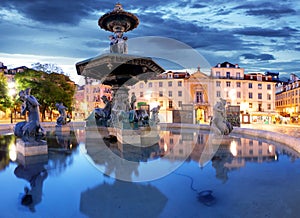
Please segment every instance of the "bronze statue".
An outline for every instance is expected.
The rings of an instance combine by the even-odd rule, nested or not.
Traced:
[[[28,110],[28,120],[27,122],[25,121],[17,123],[14,129],[14,134],[19,137],[20,137],[25,141],[40,141],[44,136],[44,131],[40,124],[40,117],[39,104],[36,98],[30,94],[31,89],[27,88],[24,92],[22,89],[19,93],[20,100],[23,101],[21,112],[22,115],[25,115]]]
[[[61,126],[66,124],[70,122],[72,120],[68,119],[70,120],[66,120],[69,118],[66,112],[66,110],[67,110],[69,109],[62,104],[64,103],[56,103],[56,108],[58,109],[60,116],[58,117],[56,126]]]

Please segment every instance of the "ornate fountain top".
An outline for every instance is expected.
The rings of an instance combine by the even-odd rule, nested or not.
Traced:
[[[118,32],[122,32],[123,33],[134,29],[138,26],[139,22],[139,20],[137,16],[129,12],[124,11],[122,5],[119,3],[117,3],[112,11],[105,14],[99,18],[98,23],[98,24],[101,28],[114,33]]]

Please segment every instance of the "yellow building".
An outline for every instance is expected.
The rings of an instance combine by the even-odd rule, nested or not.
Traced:
[[[290,78],[290,82],[286,84],[278,84],[278,91],[276,94],[276,111],[281,115],[283,120],[281,121],[286,121],[294,123],[299,123],[300,109],[300,81],[296,76],[295,74],[291,74]]]
[[[213,101],[211,100],[214,98],[211,91],[212,89],[212,82],[210,77],[204,73],[200,71],[200,67],[198,67],[198,69],[195,73],[191,74],[190,78],[186,81],[186,87],[188,87],[188,90],[191,101],[189,103],[193,104],[195,113],[195,122],[198,123],[205,123],[209,122],[209,119],[212,114]]]
[[[132,96],[132,93],[134,93],[137,99],[136,107],[137,106],[144,103],[150,106],[150,110],[156,106],[160,105],[160,109],[159,114],[161,122],[166,122],[170,123],[173,122],[172,111],[182,109],[182,105],[185,104],[192,103],[191,97],[189,95],[189,87],[186,86],[188,85],[186,82],[190,76],[188,72],[175,72],[169,71],[147,81],[140,81],[133,86],[131,86],[129,92],[129,96]]]
[[[272,80],[272,76],[269,76],[258,73],[245,74],[243,68],[240,68],[238,64],[232,64],[228,62],[225,62],[217,65],[211,69],[211,78],[214,85],[211,91],[214,92],[215,97],[212,98],[213,102],[212,101],[213,106],[220,97],[226,99],[228,105],[235,105],[240,106],[241,117],[242,122],[247,123],[249,122],[254,123],[270,123],[275,121],[275,86],[276,82]]]

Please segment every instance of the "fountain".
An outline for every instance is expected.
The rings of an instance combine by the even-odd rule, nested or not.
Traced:
[[[89,118],[87,122],[87,129],[97,126],[103,137],[114,136],[123,144],[128,144],[141,145],[153,142],[153,139],[157,140],[157,122],[142,122],[143,126],[134,125],[134,116],[136,112],[134,105],[134,101],[129,102],[128,86],[133,85],[142,80],[146,81],[150,78],[164,72],[164,69],[148,57],[136,56],[127,54],[128,50],[127,41],[128,38],[123,34],[134,29],[139,25],[139,20],[134,14],[124,11],[121,4],[117,3],[112,11],[103,15],[99,18],[98,25],[105,30],[114,33],[109,37],[110,41],[110,53],[102,55],[76,63],[76,69],[78,74],[84,76],[100,80],[102,84],[111,85],[113,93],[113,98],[111,102],[102,98],[103,102],[107,105],[102,109],[96,109]]]

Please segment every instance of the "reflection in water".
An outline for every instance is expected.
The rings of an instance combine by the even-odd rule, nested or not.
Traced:
[[[0,154],[1,168],[0,175],[11,180],[16,179],[14,184],[9,184],[15,192],[9,196],[11,202],[15,202],[20,191],[26,196],[32,196],[24,198],[23,203],[26,207],[21,206],[14,213],[23,213],[27,207],[32,211],[37,210],[36,216],[43,217],[55,203],[55,197],[61,196],[56,188],[62,184],[77,184],[67,190],[80,197],[80,210],[89,217],[117,213],[116,208],[123,213],[125,217],[135,213],[139,217],[147,213],[156,218],[167,211],[169,216],[161,217],[173,217],[177,215],[172,212],[177,205],[183,205],[180,209],[187,208],[201,208],[202,204],[195,206],[189,200],[197,200],[194,192],[190,193],[188,180],[182,179],[175,173],[158,180],[145,183],[129,183],[103,177],[88,165],[84,155],[74,155],[78,144],[72,132],[67,136],[52,133],[48,133],[49,156],[46,162],[38,164],[11,164],[14,158],[8,154],[13,152],[13,144],[15,139],[12,135],[0,137]],[[283,154],[290,157],[292,162],[299,157],[297,153],[287,148],[254,139],[231,137],[224,137],[206,169],[201,170],[198,164],[209,139],[208,133],[199,131],[190,133],[171,131],[162,131],[157,143],[149,147],[140,148],[114,143],[102,143],[97,139],[87,139],[86,150],[97,153],[97,162],[105,169],[105,173],[110,176],[117,175],[132,181],[146,170],[157,171],[164,165],[182,160],[186,163],[177,170],[194,180],[194,187],[197,191],[211,190],[218,201],[216,206],[227,211],[233,209],[225,204],[220,203],[226,201],[232,191],[235,196],[228,200],[229,204],[242,201],[248,190],[253,190],[248,199],[256,199],[255,191],[259,191],[263,188],[268,186],[270,180],[276,181],[282,195],[286,189],[280,187],[286,172],[279,174],[272,169],[270,175],[256,183],[256,176],[252,177],[253,168],[242,170],[250,175],[248,179],[252,186],[245,184],[244,189],[239,192],[235,190],[243,179],[237,171],[234,178],[229,172],[244,167],[250,163],[274,162],[283,159],[282,164],[286,164],[286,157],[282,158]],[[60,206],[71,210],[79,210],[77,203],[79,199],[72,195],[62,196],[64,202],[72,202],[71,206]],[[76,160],[84,162],[78,162],[81,167],[75,166],[77,173],[70,174],[65,172],[66,168]],[[295,188],[299,178],[292,169],[289,174]],[[202,194],[200,200],[207,204],[208,200],[212,200],[211,196]],[[4,211],[14,211],[16,204],[10,203],[10,208]],[[2,190],[1,195],[4,196],[12,192],[11,190]],[[193,214],[193,217],[199,217],[197,213],[188,211],[188,215]],[[66,176],[51,178],[61,173]],[[230,182],[220,185],[220,181],[226,182],[230,178]],[[262,169],[266,169],[266,164],[261,164]],[[259,179],[263,174],[255,174]],[[297,166],[288,166],[295,170]],[[43,195],[43,190],[47,196],[47,200]],[[104,180],[110,183],[100,183]],[[289,194],[282,199],[288,199]],[[23,193],[24,185],[27,190]],[[217,178],[217,182],[210,177]],[[24,179],[26,183],[19,183]],[[157,163],[150,167],[151,163]],[[264,198],[259,202],[265,202]],[[166,198],[170,199],[165,203]],[[259,164],[254,164],[259,168]],[[180,217],[184,217],[183,212]],[[175,196],[183,196],[179,198]]]
[[[228,181],[228,172],[245,166],[247,162],[255,162],[259,163],[273,161],[277,161],[280,153],[286,153],[286,148],[284,149],[277,147],[269,142],[250,138],[242,138],[231,136],[225,136],[221,138],[212,137],[206,132],[186,132],[170,130],[170,131],[160,131],[160,138],[156,144],[146,147],[140,147],[129,145],[123,145],[113,142],[105,141],[102,143],[87,137],[86,142],[86,146],[87,152],[97,164],[101,165],[105,168],[104,173],[109,176],[113,175],[119,178],[125,178],[126,181],[132,181],[132,175],[138,176],[140,172],[138,173],[140,162],[149,162],[163,158],[170,162],[177,161],[193,161],[199,163],[202,168],[209,161],[215,170],[217,178],[224,182]],[[299,155],[291,150],[289,155],[293,158]]]
[[[55,131],[57,132],[47,132],[46,138],[48,146],[48,156],[42,155],[29,156],[25,157],[20,153],[16,151],[16,137],[13,135],[0,135],[0,171],[5,169],[9,165],[10,161],[19,163],[14,172],[16,177],[26,180],[29,184],[29,186],[24,187],[24,194],[21,201],[22,205],[27,206],[31,212],[35,212],[35,206],[42,201],[43,185],[48,176],[48,173],[57,175],[63,172],[73,161],[72,153],[77,149],[78,145],[74,131],[62,132]]]
[[[105,217],[159,217],[167,202],[166,196],[162,193],[157,188],[152,185],[120,181],[116,180],[113,184],[109,184],[105,183],[97,186],[91,189],[86,190],[81,194],[80,201],[80,211],[85,214],[90,218]]]
[[[19,178],[20,178],[24,179],[30,183],[30,187],[26,187],[24,188],[25,194],[22,199],[22,204],[30,209],[30,211],[35,212],[35,206],[41,202],[42,200],[43,181],[47,178],[48,174],[44,166],[44,164],[33,164],[31,165],[24,166],[22,165],[18,165],[14,172],[15,175]]]
[[[49,159],[48,162],[47,169],[51,169],[51,171],[49,171],[49,174],[54,175],[58,175],[62,173],[67,167],[73,163],[73,159],[72,152],[76,151],[78,146],[78,143],[74,132],[72,131],[60,132],[62,131],[55,131],[53,132],[47,132],[46,139],[47,139],[48,149],[48,155]]]
[[[11,136],[13,135],[0,135],[0,171],[4,170],[9,164],[10,160],[13,161],[17,160],[16,159],[15,146],[15,142],[14,137]]]

